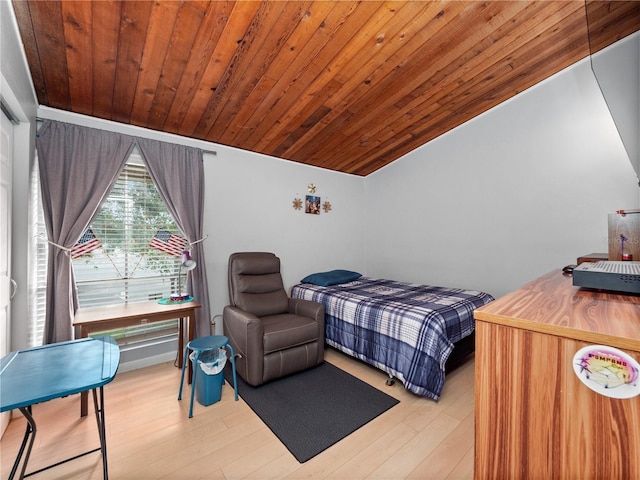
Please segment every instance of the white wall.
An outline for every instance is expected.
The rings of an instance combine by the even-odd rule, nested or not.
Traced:
[[[205,231],[209,235],[206,241],[207,270],[211,295],[212,315],[221,314],[223,308],[228,302],[227,265],[229,254],[239,251],[271,251],[281,258],[283,280],[287,289],[309,273],[337,268],[364,270],[365,251],[364,222],[364,178],[333,172],[227,147],[216,146],[217,155],[206,155],[205,160],[206,190],[206,210]],[[298,197],[304,202],[310,182],[317,186],[316,195],[331,203],[332,211],[318,215],[308,214],[293,208],[293,200]]]
[[[409,154],[387,167],[367,177],[365,186],[367,257],[366,274],[424,283],[478,289],[500,296],[549,271],[576,262],[577,256],[595,252],[607,252],[607,215],[618,209],[631,209],[640,207],[640,194],[635,175],[590,68],[589,60],[584,60]]]
[[[592,56],[592,66],[598,82],[631,161],[640,178],[640,31],[625,38]],[[628,108],[633,105],[637,108]]]

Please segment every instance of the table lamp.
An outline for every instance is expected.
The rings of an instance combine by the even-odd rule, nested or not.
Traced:
[[[194,269],[197,265],[190,255],[189,251],[185,250],[182,253],[182,261],[180,266],[178,282],[178,290],[177,294],[171,295],[171,301],[183,301],[189,299],[190,295],[182,292],[182,270],[189,271]]]

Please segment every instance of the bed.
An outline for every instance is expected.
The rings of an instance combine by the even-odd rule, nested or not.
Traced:
[[[406,389],[414,393],[438,401],[443,387],[447,368],[474,350],[474,338],[475,324],[473,313],[475,309],[494,300],[493,296],[480,291],[412,284],[397,281],[364,277],[357,273],[343,270],[335,270],[308,276],[292,288],[291,297],[321,302],[325,306],[326,343],[343,352],[373,365],[402,382]]]

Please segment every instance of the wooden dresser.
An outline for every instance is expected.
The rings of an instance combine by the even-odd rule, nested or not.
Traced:
[[[475,423],[475,479],[640,479],[640,396],[624,399],[609,398],[588,388],[577,376],[573,366],[575,353],[592,344],[616,347],[640,363],[640,296],[624,295],[580,289],[572,285],[572,278],[556,270],[495,301],[476,310]]]

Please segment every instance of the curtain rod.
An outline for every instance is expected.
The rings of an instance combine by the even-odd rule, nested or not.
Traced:
[[[200,148],[200,149],[203,153],[204,154],[209,154],[217,156],[217,151],[213,150],[208,150]],[[36,122],[41,122],[45,120],[53,120],[51,119],[43,118],[36,116]],[[169,143],[176,143],[174,142],[166,142]],[[94,127],[88,127],[91,128],[96,128]],[[137,136],[135,135],[129,135],[132,136]],[[66,122],[64,123],[68,123],[70,122]],[[184,137],[187,138],[189,137]],[[198,141],[200,140],[195,140]],[[187,146],[189,145],[184,145]],[[197,148],[199,147],[194,147]]]

